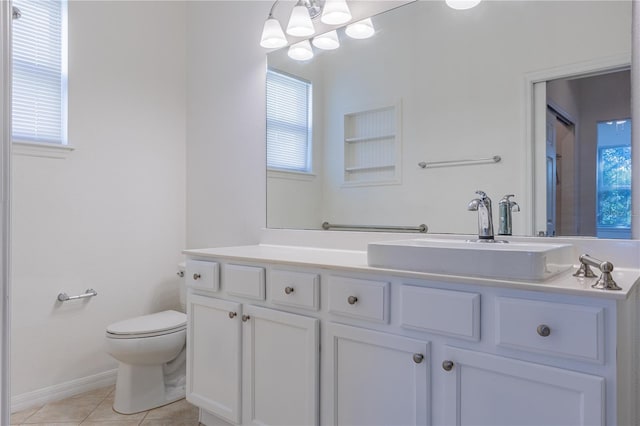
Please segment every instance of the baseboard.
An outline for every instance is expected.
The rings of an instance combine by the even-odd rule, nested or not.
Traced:
[[[117,373],[117,368],[100,373],[37,390],[14,396],[11,399],[11,411],[12,413],[36,406],[59,400],[99,388],[115,384]]]

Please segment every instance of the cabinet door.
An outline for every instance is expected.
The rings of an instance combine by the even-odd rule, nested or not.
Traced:
[[[328,327],[329,344],[325,356],[329,357],[328,368],[330,373],[329,386],[331,397],[330,405],[333,418],[328,422],[335,425],[429,425],[429,343],[384,333],[330,323]]]
[[[446,360],[454,363],[448,365],[446,370],[440,370],[439,374],[446,374],[445,391],[445,425],[489,425],[493,426],[504,425],[514,426],[519,425],[553,426],[604,425],[604,378],[551,367],[482,353],[446,347],[445,352]]]
[[[187,306],[188,323],[187,346],[187,383],[186,398],[192,403],[222,418],[235,423],[240,423],[241,378],[241,304],[197,295],[189,294]]]
[[[319,320],[303,316],[248,305],[244,307],[243,351],[243,393],[245,397],[244,404],[243,423],[265,425],[317,425],[319,417]]]

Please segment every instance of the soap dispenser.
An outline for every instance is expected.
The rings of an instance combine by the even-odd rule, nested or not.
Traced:
[[[499,235],[512,235],[512,212],[519,212],[521,207],[515,202],[510,200],[511,197],[514,197],[514,194],[508,194],[503,197],[499,202]]]

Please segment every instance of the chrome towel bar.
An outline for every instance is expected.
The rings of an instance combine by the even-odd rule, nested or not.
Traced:
[[[337,229],[345,230],[366,231],[375,231],[382,232],[386,231],[395,232],[413,232],[426,233],[428,229],[426,225],[422,224],[415,227],[409,226],[390,226],[368,225],[349,225],[331,224],[328,222],[322,222],[322,230]]]
[[[476,164],[487,163],[497,163],[501,161],[501,157],[498,155],[488,158],[470,159],[452,160],[442,161],[426,162],[422,162],[418,163],[419,168],[435,167]]]
[[[75,296],[70,296],[66,293],[59,293],[57,297],[57,300],[61,302],[65,302],[66,301],[79,299],[92,297],[97,295],[98,294],[95,290],[91,289],[87,289],[84,294],[79,295]]]

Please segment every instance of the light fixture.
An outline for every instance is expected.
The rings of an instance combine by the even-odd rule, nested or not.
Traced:
[[[287,40],[281,26],[279,21],[273,17],[271,13],[270,13],[268,18],[265,22],[263,29],[260,45],[265,48],[279,48],[284,46],[287,44]]]
[[[370,37],[374,35],[375,31],[371,18],[367,18],[365,19],[351,24],[346,27],[345,32],[349,37],[356,39],[365,39]]]
[[[457,10],[464,10],[472,8],[479,4],[482,0],[446,0],[446,4],[450,7]]]
[[[320,35],[313,38],[312,42],[314,46],[320,49],[327,50],[332,50],[337,49],[340,45],[338,35],[336,30],[333,30],[326,33]]]
[[[311,59],[314,56],[312,48],[309,40],[305,40],[291,45],[288,51],[288,56],[295,60],[302,61]]]
[[[352,17],[348,6],[346,0],[326,0],[323,11],[322,10],[321,20],[323,23],[331,25],[338,25],[343,24],[350,21]]]
[[[295,7],[293,8],[286,31],[290,35],[298,37],[305,37],[313,35],[315,31],[308,8],[303,4],[303,0],[299,0]]]

